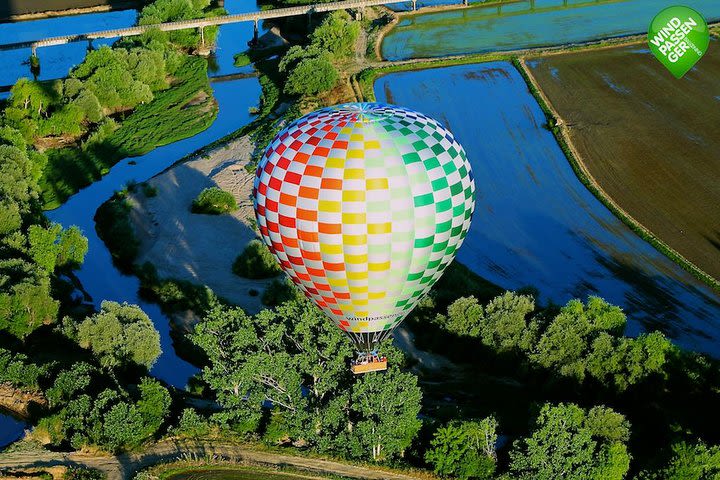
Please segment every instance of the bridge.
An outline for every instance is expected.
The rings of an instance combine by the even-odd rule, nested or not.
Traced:
[[[33,56],[37,56],[37,48],[66,44],[72,42],[87,41],[91,47],[93,40],[141,35],[149,30],[172,31],[194,28],[200,29],[202,42],[204,43],[203,27],[245,22],[254,22],[254,42],[258,41],[258,22],[264,20],[303,15],[310,16],[314,13],[326,12],[343,9],[361,9],[368,7],[403,2],[396,0],[347,0],[341,1],[309,5],[297,6],[237,14],[219,16],[210,18],[196,19],[107,30],[92,32],[81,34],[52,37],[29,41],[4,44],[0,45],[0,51],[11,50],[22,48],[31,48]],[[417,0],[411,0],[414,11],[417,6]],[[468,0],[461,0],[464,5],[468,5]]]

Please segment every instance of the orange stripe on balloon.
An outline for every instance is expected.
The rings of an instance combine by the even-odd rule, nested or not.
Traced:
[[[342,180],[340,179],[327,178],[323,178],[321,184],[321,188],[340,190],[342,189]]]
[[[339,263],[323,262],[323,265],[326,270],[331,271],[341,271],[345,270],[345,266],[343,262]]]
[[[293,195],[290,195],[285,193],[281,193],[280,195],[279,202],[282,204],[290,206],[296,206],[297,201],[297,197]]]
[[[301,249],[301,254],[304,259],[308,260],[319,261],[322,259],[321,254],[320,252],[314,252]]]
[[[310,187],[301,186],[299,190],[299,196],[301,197],[313,199],[317,199],[319,194],[319,189]]]
[[[297,211],[297,215],[298,219],[310,221],[317,221],[317,211],[308,210],[304,209],[298,209]]]
[[[300,230],[298,230],[298,238],[303,241],[306,242],[318,242],[318,237],[319,237],[317,232],[311,232]]]
[[[330,234],[341,234],[342,224],[327,223],[318,223],[318,229],[319,233]]]

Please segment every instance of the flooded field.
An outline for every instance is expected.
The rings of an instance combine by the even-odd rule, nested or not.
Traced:
[[[664,8],[678,3],[671,0],[528,0],[499,6],[478,6],[467,9],[421,14],[405,17],[385,36],[381,48],[382,56],[389,60],[443,56],[470,53],[507,50],[572,43],[646,32],[651,19]],[[696,9],[709,21],[720,19],[720,3],[716,0],[688,0],[681,3]]]
[[[717,40],[711,44],[705,57],[683,78],[677,81],[645,48],[624,47],[577,54],[556,55],[529,61],[528,65],[561,118],[567,123],[571,139],[592,176],[623,209],[668,244],[712,276],[720,278],[720,132],[720,51]]]
[[[578,180],[552,134],[544,125],[545,117],[518,72],[508,62],[480,64],[392,74],[379,79],[374,86],[378,100],[400,104],[437,118],[447,126],[464,146],[472,165],[477,186],[477,204],[472,226],[457,259],[480,275],[510,290],[532,285],[539,290],[543,302],[565,303],[568,299],[599,295],[623,307],[629,318],[628,335],[649,329],[661,329],[683,346],[720,355],[720,299],[706,287],[636,235],[600,203]]]

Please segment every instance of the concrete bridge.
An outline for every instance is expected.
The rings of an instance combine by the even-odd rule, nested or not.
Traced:
[[[66,44],[71,42],[88,41],[90,48],[94,39],[114,38],[140,35],[150,30],[157,29],[163,31],[174,31],[192,28],[199,28],[202,36],[204,27],[243,22],[254,22],[254,43],[258,38],[258,21],[300,15],[306,15],[310,16],[315,13],[344,9],[361,9],[366,7],[396,3],[402,3],[397,0],[347,0],[335,2],[280,8],[268,10],[221,16],[210,18],[187,20],[149,25],[143,25],[125,28],[106,30],[74,35],[68,35],[0,45],[0,51],[24,48],[31,48],[33,56],[37,56],[37,48]],[[417,0],[410,0],[416,10]],[[468,5],[468,0],[461,0],[464,5]]]

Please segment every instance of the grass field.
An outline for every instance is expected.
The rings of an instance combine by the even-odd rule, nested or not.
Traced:
[[[568,53],[529,59],[527,64],[567,130],[570,139],[586,169],[607,195],[631,216],[661,240],[715,279],[720,278],[720,180],[720,52],[718,42],[713,40],[705,57],[684,78],[677,80],[642,46],[624,46],[593,51]]]
[[[194,135],[208,128],[215,119],[217,112],[207,74],[207,64],[205,59],[188,56],[175,73],[175,82],[171,88],[157,93],[152,101],[140,106],[124,119],[118,120],[119,128],[100,141],[86,143],[82,148],[63,148],[48,151],[48,162],[41,179],[43,207],[47,209],[56,208],[75,192],[97,180],[121,159],[145,154],[153,149]]]

